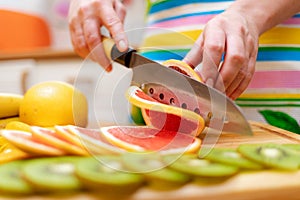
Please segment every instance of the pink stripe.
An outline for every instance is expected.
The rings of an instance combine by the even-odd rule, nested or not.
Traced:
[[[300,18],[298,17],[296,18],[291,18],[283,22],[282,24],[293,25],[300,25]]]
[[[165,21],[163,22],[155,23],[152,25],[153,27],[168,28],[181,26],[192,25],[196,25],[201,23],[206,24],[209,20],[215,16],[216,15],[206,15],[204,16],[194,16],[182,18],[180,18],[172,20]]]
[[[300,71],[256,71],[254,75],[252,80],[248,88],[299,88],[300,90]]]

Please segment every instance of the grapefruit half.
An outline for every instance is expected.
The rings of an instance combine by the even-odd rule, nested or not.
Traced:
[[[195,136],[199,135],[203,130],[205,126],[205,122],[202,116],[192,111],[178,107],[164,104],[151,97],[146,94],[143,90],[136,86],[130,86],[127,91],[126,96],[129,102],[134,105],[141,108],[143,117],[145,121],[146,125],[154,127],[158,129],[169,130],[169,131],[186,133]]]
[[[163,62],[162,61],[162,65],[163,65],[167,67],[177,71],[198,81],[202,81],[202,80],[199,75],[195,72],[193,68],[186,63],[180,60],[172,59],[170,59]]]

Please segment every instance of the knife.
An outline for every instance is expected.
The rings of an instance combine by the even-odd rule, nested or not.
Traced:
[[[128,68],[132,69],[133,75],[131,84],[141,88],[158,87],[165,88],[172,91],[179,97],[189,97],[189,101],[194,101],[201,104],[202,112],[201,114],[208,122],[206,126],[221,133],[222,131],[241,134],[253,135],[250,125],[239,107],[228,97],[219,91],[188,76],[182,74],[172,69],[168,68],[157,62],[151,60],[137,53],[136,49],[130,48],[125,52],[120,52],[117,48],[113,40],[113,39],[103,36],[103,47],[108,58]]]

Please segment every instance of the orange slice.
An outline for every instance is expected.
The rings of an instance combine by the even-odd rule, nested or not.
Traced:
[[[141,152],[145,151],[158,152],[163,154],[174,153],[188,153],[195,152],[199,150],[201,144],[201,140],[186,134],[165,130],[161,130],[145,126],[111,126],[100,128],[101,132],[109,142],[113,143],[112,144],[125,149],[128,151],[137,151]]]

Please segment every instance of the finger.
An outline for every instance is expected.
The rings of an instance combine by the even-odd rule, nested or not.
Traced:
[[[111,35],[114,40],[119,51],[123,52],[127,50],[128,48],[128,43],[126,35],[124,31],[122,22],[111,5],[102,3],[102,5],[99,5],[97,7],[98,10],[97,11],[99,14],[103,24],[109,31]],[[106,1],[101,1],[101,2],[105,2]],[[100,2],[99,1],[98,4],[100,4]]]
[[[88,45],[88,46],[90,53],[89,57],[94,61],[98,63],[105,69],[110,69],[111,65],[110,67],[111,62],[110,61],[106,56],[101,42],[101,38],[100,31],[99,32],[100,26],[99,21],[95,18],[87,18],[83,24],[83,27],[85,39]]]
[[[244,80],[248,74],[248,64],[247,62],[246,66],[241,69],[236,76],[233,82],[228,86],[226,90],[226,94],[230,97],[238,88],[241,84],[241,83],[246,80]]]
[[[217,88],[220,87],[225,87],[226,90],[232,83],[240,72],[241,77],[244,73],[241,70],[245,62],[246,58],[245,52],[244,41],[241,36],[232,35],[228,35],[226,43],[227,43],[226,52],[225,56],[224,61],[220,70],[220,77],[221,75],[223,81],[221,84],[219,81],[215,87]]]
[[[69,27],[70,31],[70,35],[72,44],[74,48],[74,51],[80,56],[84,58],[89,55],[89,49],[87,44],[86,43],[84,35],[80,21],[78,18],[74,18],[70,23]]]
[[[115,11],[122,23],[123,25],[124,23],[124,22],[126,14],[126,10],[122,2],[121,2],[117,0],[116,2],[115,0]]]
[[[203,34],[201,34],[196,41],[191,49],[186,55],[183,60],[186,63],[190,66],[195,69],[196,72],[200,70],[194,67],[196,67],[198,65],[202,62],[203,46]]]
[[[234,100],[240,96],[247,88],[251,81],[255,71],[255,66],[257,55],[257,50],[253,50],[250,57],[248,65],[248,70],[246,75],[234,92],[232,92],[229,96],[230,98]]]
[[[219,74],[218,70],[222,57],[223,54],[225,50],[226,39],[226,35],[222,29],[215,30],[217,29],[208,29],[208,30],[205,34],[204,38],[205,40],[203,48],[204,48],[203,53],[203,66],[200,72],[201,76],[206,83],[212,86],[214,86],[218,78],[218,74]]]
[[[226,90],[226,94],[229,96],[233,96],[232,95],[235,91],[237,95],[236,89],[237,90],[240,86],[242,82],[245,82],[245,80],[243,80],[248,78],[245,76],[249,76],[249,73],[248,75],[250,69],[247,68],[251,67],[253,68],[252,64],[250,60],[254,52],[255,54],[257,51],[254,46],[255,43],[253,39],[249,34],[250,33],[246,33],[246,41],[244,44],[244,48],[246,48],[246,59],[243,66],[239,71],[233,82],[228,86]],[[252,77],[251,75],[250,77]]]

